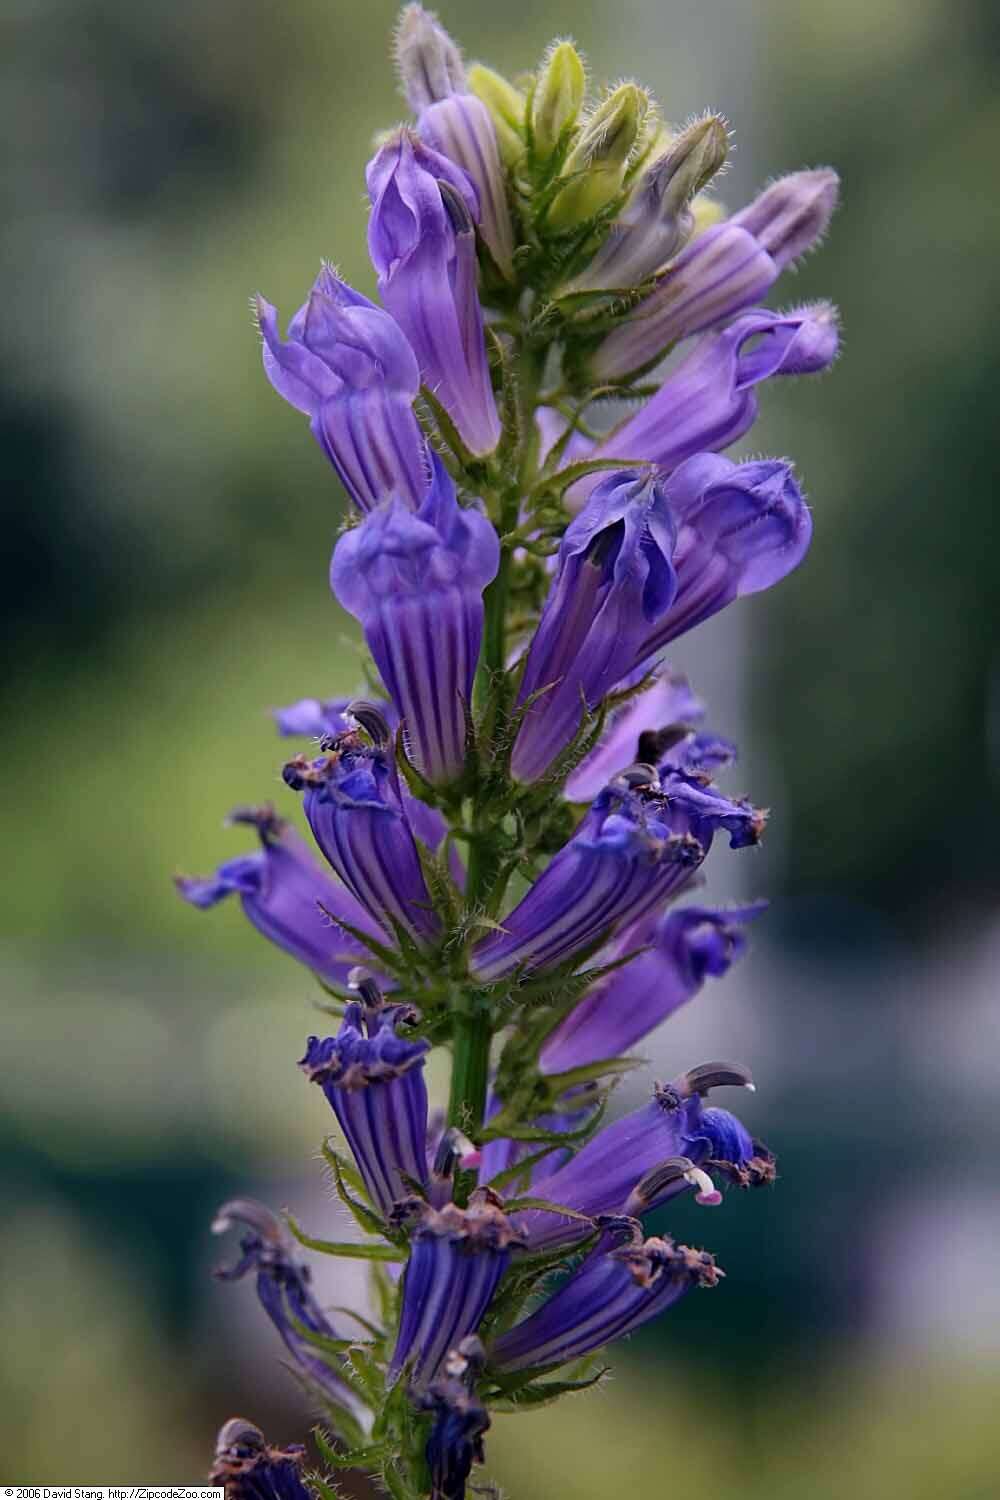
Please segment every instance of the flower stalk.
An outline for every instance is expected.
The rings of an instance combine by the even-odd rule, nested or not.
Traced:
[[[646,90],[630,82],[588,100],[585,63],[570,43],[555,43],[523,90],[478,64],[471,68],[436,16],[408,4],[396,32],[395,62],[414,120],[385,136],[368,168],[369,244],[383,306],[369,303],[326,266],[282,337],[277,309],[257,299],[267,378],[310,427],[358,513],[335,546],[329,580],[336,599],[360,624],[371,660],[362,698],[304,698],[275,714],[281,735],[314,740],[283,767],[285,785],[300,795],[315,854],[272,808],[241,810],[233,821],[254,828],[261,847],[178,889],[198,909],[235,894],[252,926],[318,977],[339,1024],[309,1038],[299,1067],[325,1097],[338,1133],[322,1146],[338,1201],[364,1236],[305,1232],[248,1199],[226,1204],[216,1228],[244,1224],[243,1256],[224,1278],[254,1274],[259,1298],[323,1422],[316,1442],[327,1468],[367,1468],[396,1500],[463,1500],[483,1459],[491,1405],[531,1405],[599,1382],[603,1347],[722,1276],[709,1254],[645,1232],[643,1215],[683,1194],[714,1209],[729,1192],[774,1181],[774,1156],[734,1113],[705,1100],[715,1088],[754,1088],[743,1064],[709,1062],[645,1089],[640,1106],[619,1110],[611,1095],[651,1030],[729,969],[766,902],[725,911],[687,899],[714,847],[746,848],[761,840],[767,814],[717,785],[737,749],[704,727],[704,707],[661,652],[715,613],[777,583],[804,560],[812,539],[811,514],[787,460],[730,461],[721,451],[751,428],[770,377],[823,372],[838,352],[837,316],[827,303],[777,313],[755,304],[826,230],[838,188],[829,168],[780,179],[729,222],[702,193],[728,154],[727,125],[713,114],[672,131]],[[220,1433],[217,1468],[234,1500],[265,1480],[289,1500],[331,1500],[332,1488],[302,1471],[297,1448],[272,1448],[253,1425],[237,1418]],[[375,1314],[326,1317],[298,1250],[369,1261]],[[437,1047],[451,1060],[447,1111],[431,1108],[424,1059]],[[660,376],[658,363],[679,344],[684,356]]]

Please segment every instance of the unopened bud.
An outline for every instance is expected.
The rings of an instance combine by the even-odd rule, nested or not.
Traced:
[[[554,44],[547,55],[540,73],[533,100],[532,122],[536,154],[543,159],[550,156],[567,130],[575,124],[581,108],[586,88],[586,77],[583,59],[570,41]]]
[[[435,15],[418,4],[409,4],[402,10],[395,34],[394,45],[395,59],[404,93],[411,108],[417,113],[452,94],[465,91],[466,86],[465,73],[460,51],[450,36],[439,23]]]
[[[475,64],[467,71],[467,87],[486,107],[492,119],[501,156],[508,166],[512,166],[523,157],[525,148],[523,135],[526,106],[525,96],[500,74],[482,64]]]
[[[723,117],[711,114],[693,122],[662,152],[656,155],[637,175],[628,201],[590,265],[565,288],[570,293],[636,289],[665,264],[689,235],[693,223],[688,202],[724,164],[728,150],[728,131]]]
[[[815,245],[825,232],[836,206],[839,194],[839,178],[832,169],[823,168],[793,173],[778,179],[768,187],[750,204],[733,218],[732,222],[748,230],[771,256],[780,271]]]
[[[729,134],[726,122],[721,115],[708,115],[694,121],[674,139],[665,152],[657,156],[644,171],[642,179],[656,190],[664,216],[676,216],[696,193],[702,190],[726,163],[729,147]]]
[[[634,84],[626,83],[614,90],[588,119],[564,166],[562,174],[567,183],[554,201],[550,218],[554,229],[567,229],[596,215],[621,192],[628,161],[641,130],[649,105],[648,96]]]

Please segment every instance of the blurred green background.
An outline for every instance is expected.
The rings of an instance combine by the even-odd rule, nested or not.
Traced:
[[[10,0],[0,21],[4,318],[0,327],[0,419],[6,475],[4,745],[0,1175],[5,1231],[1,1291],[0,1448],[16,1483],[181,1482],[200,1478],[219,1422],[239,1410],[285,1442],[302,1437],[310,1421],[248,1287],[217,1287],[207,1226],[216,1203],[238,1190],[295,1206],[321,1234],[336,1221],[313,1152],[328,1118],[293,1066],[315,1018],[311,985],[228,909],[203,918],[174,899],[171,872],[208,869],[243,846],[220,820],[234,803],[283,797],[268,706],[356,686],[356,646],[327,594],[324,569],[343,499],[304,423],[266,388],[245,303],[258,287],[290,314],[325,256],[365,290],[363,171],[373,131],[402,114],[386,53],[395,7],[386,0],[171,0]],[[440,10],[469,52],[511,72],[533,64],[552,35],[575,34],[599,77],[639,73],[675,121],[709,105],[727,111],[740,145],[722,196],[736,208],[771,174],[830,161],[844,175],[844,203],[827,247],[779,290],[785,301],[832,295],[845,314],[845,358],[829,378],[769,390],[751,448],[794,455],[816,510],[816,545],[806,567],[773,594],[735,609],[676,654],[713,698],[713,723],[747,742],[739,789],[776,811],[761,855],[717,856],[719,892],[767,892],[775,901],[749,960],[657,1042],[653,1061],[678,1067],[735,1051],[753,1065],[761,1088],[748,1115],[780,1154],[779,1187],[670,1224],[718,1253],[728,1277],[709,1304],[699,1295],[619,1352],[613,1384],[540,1414],[495,1422],[488,1474],[522,1500],[690,1489],[734,1500],[983,1500],[997,1493],[1000,1306],[995,1257],[1000,1221],[992,1109],[998,1081],[998,554],[994,522],[1000,215],[994,169],[1000,142],[1000,11],[987,0],[846,0],[824,7],[779,0],[622,0],[589,18],[568,0],[451,3]]]

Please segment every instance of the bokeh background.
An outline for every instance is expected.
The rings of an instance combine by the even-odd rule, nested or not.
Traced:
[[[282,795],[268,706],[357,685],[356,643],[327,595],[324,567],[344,501],[303,421],[265,387],[245,301],[258,287],[290,313],[325,255],[367,291],[362,171],[373,131],[401,115],[386,52],[394,5],[333,0],[9,0],[0,19],[1,423],[5,477],[3,738],[0,1151],[4,1268],[0,1283],[0,1476],[18,1482],[181,1482],[202,1476],[218,1423],[238,1410],[290,1442],[311,1420],[249,1289],[212,1282],[211,1210],[235,1190],[294,1205],[321,1235],[336,1228],[314,1149],[329,1120],[293,1065],[315,1020],[310,984],[228,909],[203,917],[175,901],[170,873],[208,869],[243,846],[220,822],[230,805]],[[713,893],[771,895],[750,959],[656,1040],[652,1061],[664,1070],[735,1052],[753,1065],[760,1089],[748,1113],[781,1157],[780,1185],[671,1225],[717,1252],[728,1276],[709,1304],[699,1295],[620,1351],[611,1385],[536,1415],[496,1420],[488,1473],[520,1500],[693,1490],[734,1500],[985,1500],[998,1492],[1000,1370],[996,1148],[1000,701],[995,505],[1000,14],[990,0],[623,0],[591,14],[569,0],[450,1],[442,16],[472,52],[511,72],[533,63],[552,34],[575,34],[599,77],[639,72],[675,120],[710,105],[730,115],[739,146],[722,196],[735,208],[772,173],[830,161],[845,177],[844,204],[827,247],[781,290],[787,299],[832,295],[844,309],[846,356],[829,378],[770,389],[752,447],[795,455],[816,510],[816,546],[806,566],[772,595],[742,604],[675,653],[712,700],[714,725],[747,744],[733,788],[775,808],[764,851],[714,855]]]

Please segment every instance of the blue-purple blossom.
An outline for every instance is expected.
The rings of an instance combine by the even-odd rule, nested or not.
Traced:
[[[310,1037],[300,1066],[311,1081],[320,1084],[349,1145],[372,1202],[387,1218],[396,1202],[412,1194],[414,1182],[425,1184],[428,1180],[427,1143],[428,1100],[424,1075],[424,1057],[430,1046],[425,1040],[401,1035],[398,1027],[415,1019],[413,1010],[391,1005],[372,1011],[355,1002],[347,1006],[337,1037]]]
[[[238,896],[246,916],[261,933],[324,979],[343,988],[350,969],[370,955],[362,942],[338,924],[338,918],[383,942],[386,933],[344,885],[322,870],[298,833],[269,807],[237,809],[228,821],[252,826],[259,836],[260,850],[225,862],[210,878],[177,877],[177,891],[191,904],[202,909],[212,907],[232,894]]]
[[[490,521],[476,509],[460,507],[448,473],[435,455],[433,483],[416,515],[395,499],[385,503],[337,542],[331,566],[331,587],[340,604],[362,623],[367,643],[403,725],[408,750],[416,766],[431,783],[449,782],[461,773],[465,757],[466,725],[483,630],[483,589],[497,575],[500,541]]]
[[[265,373],[281,396],[311,418],[311,430],[355,503],[365,512],[392,494],[413,508],[420,504],[429,480],[428,448],[412,407],[421,385],[417,361],[402,331],[390,315],[353,290],[327,266],[322,267],[308,300],[289,323],[287,341],[280,338],[276,310],[261,296],[255,302],[262,337]]]
[[[686,831],[675,832],[667,807],[648,803],[626,788],[609,787],[599,796],[570,841],[550,861],[519,904],[502,920],[502,930],[482,940],[473,951],[472,968],[481,980],[496,979],[518,969],[537,970],[566,962],[663,901],[687,882],[708,850]]]
[[[645,1214],[680,1193],[695,1189],[697,1201],[711,1207],[720,1199],[704,1169],[708,1164],[733,1180],[765,1181],[754,1163],[773,1160],[729,1112],[704,1106],[703,1097],[711,1088],[728,1084],[753,1088],[748,1071],[733,1064],[708,1064],[688,1071],[670,1084],[657,1084],[647,1104],[602,1128],[565,1164],[532,1179],[532,1195],[591,1218],[613,1213]],[[588,1231],[585,1223],[550,1210],[530,1209],[516,1215],[516,1222],[532,1250],[578,1239]]]
[[[505,180],[494,124],[487,106],[468,89],[460,51],[435,16],[416,3],[404,7],[395,36],[396,60],[407,101],[417,116],[417,128],[420,138],[463,170],[476,188],[480,212],[479,230],[495,262],[505,278],[511,276],[514,239]]]
[[[221,1280],[233,1281],[253,1272],[259,1300],[298,1368],[332,1401],[356,1410],[357,1403],[327,1358],[300,1332],[300,1328],[333,1340],[340,1336],[315,1300],[308,1266],[296,1258],[289,1236],[272,1211],[254,1200],[235,1199],[221,1206],[212,1225],[213,1233],[222,1234],[237,1226],[245,1226],[239,1260],[230,1268],[217,1268],[214,1274]]]
[[[490,1426],[490,1419],[485,1408],[475,1393],[476,1378],[481,1372],[485,1352],[478,1338],[469,1335],[444,1360],[444,1374],[432,1383],[418,1402],[421,1408],[434,1414],[434,1423],[424,1451],[431,1476],[431,1500],[464,1500],[467,1483],[473,1464],[484,1462],[483,1436]]]
[[[317,844],[335,870],[369,915],[391,932],[399,927],[422,943],[435,940],[441,924],[433,910],[395,768],[385,744],[369,745],[356,733],[340,736],[330,751],[312,759],[300,755],[284,765],[283,775],[287,785],[304,792],[303,807]]]
[[[685,731],[705,716],[705,706],[694,694],[686,677],[665,666],[654,668],[651,684],[611,714],[605,731],[597,745],[570,774],[564,787],[567,799],[574,802],[591,802],[614,776],[637,761],[657,763],[660,757],[656,747],[662,735]],[[636,673],[638,681],[647,673],[641,666]],[[624,679],[620,687],[636,685]]]
[[[496,979],[517,969],[536,970],[565,962],[656,908],[684,887],[708,853],[716,830],[727,830],[732,848],[757,843],[764,826],[763,814],[746,801],[731,801],[711,786],[705,787],[673,774],[663,782],[649,769],[643,770],[643,785],[628,777],[617,778],[602,791],[568,843],[555,855],[514,910],[503,919],[502,930],[481,941],[473,951],[472,967],[481,980]]]
[[[540,1055],[540,1071],[552,1074],[625,1053],[698,993],[707,977],[721,978],[746,949],[745,923],[753,920],[767,907],[764,901],[724,910],[698,906],[668,912],[657,925],[650,948],[598,983],[547,1040]],[[621,946],[629,945],[627,933]]]
[[[312,1500],[311,1493],[303,1481],[302,1472],[306,1456],[304,1447],[297,1443],[282,1449],[269,1445],[259,1429],[242,1418],[232,1418],[224,1424],[218,1435],[209,1484],[225,1488],[225,1500]]]
[[[788,463],[772,459],[738,465],[717,455],[701,453],[668,476],[613,474],[598,484],[566,532],[541,620],[530,647],[520,693],[526,714],[512,756],[512,773],[522,781],[536,780],[569,745],[586,712],[642,668],[657,651],[737,598],[772,586],[801,563],[812,537],[811,516]]]
[[[643,460],[670,471],[692,455],[725,448],[749,431],[759,413],[755,386],[772,377],[823,372],[835,361],[839,342],[837,314],[830,303],[820,302],[784,312],[756,309],[743,315],[722,330],[704,335],[644,406],[593,450],[592,457]],[[573,485],[570,497],[583,498],[597,483],[592,476]]]
[[[511,1249],[522,1241],[502,1210],[502,1200],[487,1189],[476,1189],[464,1210],[451,1203],[438,1210],[415,1199],[400,1212],[413,1218],[410,1256],[404,1274],[399,1330],[389,1369],[389,1378],[394,1381],[406,1368],[412,1386],[418,1390],[433,1380],[448,1353],[477,1330],[510,1257]]]
[[[425,145],[412,131],[402,127],[381,147],[366,171],[372,206],[368,239],[382,299],[408,338],[419,364],[423,382],[446,410],[467,449],[475,456],[488,455],[497,445],[501,428],[491,385],[477,285],[475,225],[479,218],[478,194],[468,176],[447,157]]]
[[[641,645],[668,612],[678,588],[672,559],[676,543],[676,524],[658,475],[621,471],[602,478],[583,511],[570,524],[560,546],[555,575],[529,651],[518,699],[526,713],[513,750],[511,771],[518,780],[531,781],[542,775],[579,729],[586,710],[595,708],[634,665]]]
[[[736,315],[764,298],[783,270],[820,239],[836,206],[839,179],[831,170],[794,173],[772,184],[740,214],[698,236],[666,270],[653,291],[637,305],[599,345],[588,365],[595,380],[617,380],[648,367],[679,341]]]
[[[529,1317],[497,1339],[490,1350],[491,1365],[501,1372],[546,1368],[583,1357],[611,1341],[624,1337],[680,1300],[691,1288],[715,1286],[722,1274],[711,1255],[661,1238],[643,1239],[641,1225],[633,1219],[614,1216],[604,1225],[601,1239],[579,1268]]]
[[[630,666],[637,667],[651,655],[737,599],[769,588],[793,571],[802,561],[812,540],[812,518],[789,463],[778,459],[736,464],[719,455],[708,453],[689,459],[664,482],[664,494],[678,532],[672,560],[677,586],[670,605],[642,636]]]

